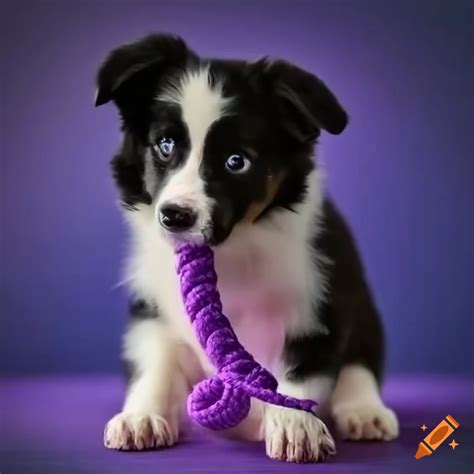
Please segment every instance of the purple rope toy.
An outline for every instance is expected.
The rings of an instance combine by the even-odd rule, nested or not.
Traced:
[[[260,366],[239,342],[227,318],[222,312],[222,306],[217,288],[217,275],[214,268],[214,256],[211,247],[186,244],[177,248],[178,263],[177,270],[179,275],[183,300],[187,312],[199,341],[210,360],[217,369],[216,375],[197,384],[188,398],[187,409],[192,419],[208,429],[219,430],[231,428],[239,424],[249,413],[252,397],[271,404],[302,410],[313,413],[317,403],[311,400],[300,400],[277,393],[277,381],[267,370]]]

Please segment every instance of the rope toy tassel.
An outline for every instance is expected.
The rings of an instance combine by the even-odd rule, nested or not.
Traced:
[[[214,430],[222,430],[231,428],[239,424],[249,413],[252,397],[275,405],[302,410],[313,413],[317,403],[311,400],[300,400],[277,393],[277,380],[265,369],[258,364],[252,356],[241,345],[228,320],[222,312],[222,306],[217,288],[217,275],[214,268],[214,256],[211,247],[186,244],[176,248],[178,260],[177,267],[184,305],[198,339],[209,359],[217,369],[216,375],[197,384],[188,398],[187,409],[191,418],[202,426]]]

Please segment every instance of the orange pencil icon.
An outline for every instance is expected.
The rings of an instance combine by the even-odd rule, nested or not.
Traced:
[[[448,415],[420,442],[415,457],[417,459],[430,455],[459,427],[459,423],[450,415]]]

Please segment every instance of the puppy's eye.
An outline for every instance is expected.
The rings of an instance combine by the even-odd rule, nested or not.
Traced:
[[[246,172],[249,168],[251,164],[249,160],[245,157],[241,155],[237,154],[231,154],[227,159],[225,165],[226,169],[231,173],[235,174],[242,173]]]
[[[159,140],[159,142],[153,145],[152,148],[154,152],[161,160],[165,161],[169,161],[173,157],[175,150],[175,143],[173,139],[169,137],[164,137]]]

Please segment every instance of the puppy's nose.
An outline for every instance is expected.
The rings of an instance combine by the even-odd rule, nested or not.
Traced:
[[[196,215],[192,209],[169,203],[163,205],[160,210],[159,220],[162,226],[167,230],[171,232],[180,232],[185,231],[192,227],[196,221]]]

